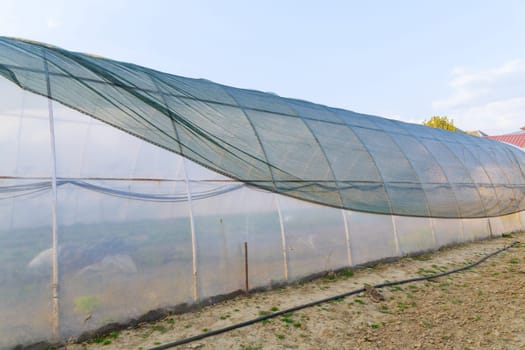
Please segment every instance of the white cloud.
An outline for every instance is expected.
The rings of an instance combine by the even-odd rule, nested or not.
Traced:
[[[455,120],[456,125],[465,130],[481,130],[493,135],[517,131],[521,126],[525,126],[525,60],[512,60],[498,67],[484,70],[473,70],[463,67],[457,67],[452,70],[452,77],[449,84],[452,91],[450,97],[432,102],[434,114],[447,115]]]

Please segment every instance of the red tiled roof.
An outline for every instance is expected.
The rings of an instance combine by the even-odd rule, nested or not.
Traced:
[[[512,144],[522,148],[525,148],[525,133],[520,133],[518,134],[510,134],[494,136],[488,136],[486,137],[495,140]]]

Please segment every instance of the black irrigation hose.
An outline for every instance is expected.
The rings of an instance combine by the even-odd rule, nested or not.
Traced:
[[[294,312],[303,309],[350,296],[364,292],[366,288],[362,288],[334,296],[293,307],[256,318],[219,329],[211,331],[187,338],[164,344],[148,349],[150,350],[162,350],[174,347],[192,342],[247,326],[269,319]],[[487,255],[477,261],[456,269],[432,275],[412,278],[398,281],[381,283],[373,286],[373,288],[380,288],[392,286],[414,282],[433,279],[445,276],[472,268],[480,264],[489,258],[502,252],[518,244],[520,242],[516,241],[513,243]]]

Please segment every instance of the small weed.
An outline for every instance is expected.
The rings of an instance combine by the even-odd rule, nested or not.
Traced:
[[[151,335],[148,333],[144,333],[140,336],[143,338],[147,338]]]
[[[353,276],[354,275],[354,271],[351,269],[344,269],[338,272],[338,276],[342,277],[343,278],[349,278]]]
[[[294,324],[293,322],[293,326],[296,328],[299,328],[303,325],[299,322],[295,322]]]
[[[365,268],[370,269],[374,269],[379,265],[377,264],[370,264],[365,266],[367,267]]]
[[[477,321],[481,320],[481,316],[477,315],[475,317],[476,322]]]
[[[166,321],[168,324],[174,324],[174,322],[175,322],[173,318],[171,318]]]
[[[345,297],[340,297],[342,298],[337,298],[331,301],[333,303],[339,303],[344,301],[345,299]]]
[[[376,329],[377,329],[381,326],[378,324],[371,324],[371,328]]]
[[[114,339],[118,338],[119,334],[119,333],[114,331],[110,333],[109,333],[107,337]]]
[[[395,291],[401,291],[404,289],[400,286],[394,286],[390,288],[392,289],[390,290]]]
[[[391,312],[386,305],[382,305],[379,309],[378,311],[385,314],[391,314]]]
[[[355,298],[357,299],[354,299],[354,303],[364,305],[365,303],[363,300],[359,299]]]
[[[184,328],[191,328],[192,326],[192,324],[186,324],[185,323]]]
[[[519,262],[520,261],[516,258],[513,258],[509,260],[509,263],[512,264],[518,264]]]
[[[279,310],[278,307],[273,306],[271,309],[272,312],[275,312]]]
[[[205,327],[205,328],[202,329],[202,332],[206,333],[207,331],[208,333],[209,329]]]
[[[101,344],[106,345],[110,345],[112,343],[111,340],[107,339]]]
[[[337,275],[333,271],[328,273],[324,276],[324,278],[325,280],[330,281],[335,281],[337,279]]]
[[[433,326],[433,324],[432,323],[425,320],[424,321],[423,319],[422,324],[425,328],[432,328]]]
[[[506,233],[502,234],[502,237],[505,238],[511,238],[512,236],[513,235],[509,233]]]
[[[261,344],[253,345],[247,345],[241,344],[240,350],[260,350],[262,349],[262,345]]]
[[[155,341],[157,342],[152,343],[155,345],[161,345],[161,342]]]
[[[263,310],[260,310],[259,312],[259,316],[265,316],[271,314],[271,312]]]
[[[281,340],[285,339],[285,335],[283,334],[277,334],[277,338]]]
[[[407,298],[412,299],[414,298],[413,294],[409,293],[407,293],[406,296]]]
[[[264,325],[268,324],[269,320],[267,319],[265,319],[260,322]]]
[[[93,339],[93,342],[98,344],[103,343],[105,339],[103,338],[105,337],[97,337]]]
[[[414,285],[409,285],[408,288],[415,291],[416,290],[418,290],[418,287]]]
[[[292,318],[288,316],[286,316],[281,319],[281,320],[286,323],[292,323],[294,322]]]

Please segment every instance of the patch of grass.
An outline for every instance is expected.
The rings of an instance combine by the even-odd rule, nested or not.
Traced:
[[[157,331],[161,333],[165,333],[167,330],[165,326],[161,325],[154,325],[150,327],[153,331]]]
[[[513,258],[509,260],[509,263],[512,264],[518,264],[519,262],[520,261],[516,258]]]
[[[174,324],[174,322],[175,322],[173,318],[169,318],[171,319],[167,319],[166,322],[169,324]]]
[[[285,339],[285,335],[283,334],[277,334],[277,336],[276,334],[277,338],[281,340]]]
[[[437,273],[438,272],[432,269],[419,268],[417,272],[419,274],[423,276],[429,276],[433,275]]]
[[[114,339],[118,338],[119,334],[119,333],[114,331],[110,333],[109,333],[108,337]]]
[[[270,309],[272,312],[275,312],[279,310],[278,307],[274,306]]]
[[[415,307],[416,305],[416,303],[414,302],[408,303],[402,302],[398,302],[397,305],[398,308],[401,312],[411,307]]]
[[[363,300],[359,299],[355,298],[357,299],[354,299],[354,303],[364,305],[365,303]]]
[[[293,325],[295,328],[299,328],[303,325],[299,322],[294,322]]]
[[[447,282],[441,282],[440,284],[439,282],[439,287],[442,288],[444,288],[449,286],[451,285]]]

